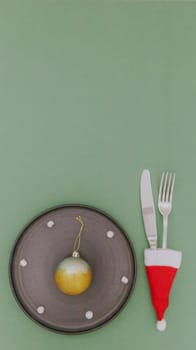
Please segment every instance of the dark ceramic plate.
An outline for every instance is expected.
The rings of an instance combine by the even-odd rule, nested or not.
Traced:
[[[96,209],[78,205],[71,205],[56,208],[42,214],[31,222],[23,231],[16,243],[11,256],[10,269],[11,283],[15,295],[20,304],[29,316],[40,324],[50,329],[64,333],[78,333],[94,329],[102,325],[114,317],[121,309],[127,300],[134,285],[135,279],[135,261],[133,249],[124,232],[114,220]],[[86,224],[82,235],[80,253],[82,258],[88,261],[93,271],[93,281],[89,289],[79,296],[68,296],[59,291],[54,280],[54,272],[59,262],[72,253],[74,240],[78,232],[78,223],[75,219],[80,214]]]

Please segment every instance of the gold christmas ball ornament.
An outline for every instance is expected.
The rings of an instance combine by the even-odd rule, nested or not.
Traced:
[[[55,280],[56,284],[60,291],[66,294],[71,295],[78,295],[86,291],[89,287],[92,281],[92,271],[90,266],[85,260],[81,258],[79,252],[81,235],[84,225],[82,218],[79,216],[76,218],[81,224],[80,230],[75,240],[74,245],[72,256],[65,258],[58,266],[55,273]]]
[[[79,257],[72,257],[74,256],[64,259],[58,266],[55,275],[55,280],[58,287],[63,293],[70,295],[78,295],[82,293],[88,289],[91,283],[92,279],[92,273],[91,269],[89,265],[86,261]]]

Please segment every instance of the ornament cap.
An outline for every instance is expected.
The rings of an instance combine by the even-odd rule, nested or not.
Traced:
[[[81,257],[80,256],[79,252],[77,251],[73,251],[72,256],[72,257],[77,258]]]

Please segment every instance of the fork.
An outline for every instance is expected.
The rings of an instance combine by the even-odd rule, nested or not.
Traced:
[[[173,193],[175,181],[176,174],[168,173],[162,173],[160,185],[159,190],[158,203],[158,207],[160,212],[163,217],[163,231],[162,248],[165,249],[167,248],[167,240],[168,220],[169,214],[171,213],[172,207],[172,203]]]

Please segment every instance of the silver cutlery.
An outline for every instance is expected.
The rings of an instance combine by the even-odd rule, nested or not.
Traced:
[[[142,173],[141,178],[140,188],[141,202],[142,211],[145,230],[148,241],[151,249],[156,249],[157,247],[157,230],[156,217],[154,203],[152,190],[150,174],[149,170],[145,169]]]
[[[176,175],[171,173],[169,175],[168,171],[166,174],[162,172],[162,174],[159,191],[158,202],[158,207],[160,212],[163,217],[163,231],[162,248],[165,249],[167,248],[167,240],[168,222],[168,218],[171,212],[172,208],[172,202],[175,179]]]

